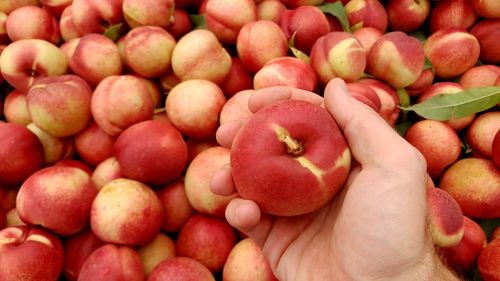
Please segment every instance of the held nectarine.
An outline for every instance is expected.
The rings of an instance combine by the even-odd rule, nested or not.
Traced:
[[[238,133],[233,143],[230,156],[234,183],[241,197],[255,201],[263,212],[274,215],[289,216],[304,214],[318,209],[327,203],[340,189],[344,183],[350,168],[351,154],[343,135],[333,118],[323,108],[304,101],[294,100],[288,100],[274,103],[258,111],[243,127]]]

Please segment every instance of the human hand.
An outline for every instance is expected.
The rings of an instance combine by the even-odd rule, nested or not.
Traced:
[[[279,280],[458,280],[442,266],[434,252],[433,245],[427,230],[426,183],[426,163],[420,153],[402,138],[374,111],[349,95],[342,80],[334,79],[327,85],[323,98],[313,93],[286,87],[275,87],[258,90],[249,100],[249,109],[254,112],[275,101],[290,98],[301,99],[324,106],[331,114],[343,131],[354,159],[360,164],[353,168],[342,191],[329,203],[313,213],[292,217],[274,217],[261,213],[256,202],[240,198],[232,199],[226,210],[226,218],[229,223],[256,241],[262,248]],[[227,195],[235,192],[230,166],[226,166],[214,176],[211,182],[212,192]],[[216,135],[220,144],[229,148],[236,133],[243,123],[231,122],[221,126]]]

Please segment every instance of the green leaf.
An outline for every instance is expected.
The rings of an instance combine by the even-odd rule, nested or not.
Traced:
[[[118,23],[120,24],[113,25],[108,28],[103,34],[103,35],[107,37],[113,41],[116,41],[121,36],[122,28],[123,24],[122,23]]]
[[[197,15],[191,15],[189,16],[191,21],[195,27],[195,29],[207,29],[207,27],[204,15],[200,15],[196,14]]]
[[[338,19],[345,32],[351,32],[349,22],[347,18],[347,15],[343,6],[341,2],[339,1],[338,1],[334,3],[325,3],[317,7],[324,13],[330,14]]]
[[[409,33],[409,35],[414,37],[418,39],[421,43],[423,43],[427,40],[427,36],[426,35],[423,31],[419,30]]]
[[[288,46],[290,50],[291,50],[295,57],[307,63],[309,63],[309,56],[300,50],[294,47],[294,41],[296,34],[296,30],[292,35],[288,42]]]
[[[408,107],[411,105],[410,101],[410,97],[406,90],[402,88],[398,88],[400,89],[397,89],[397,94],[399,98],[399,102],[401,107]],[[400,120],[405,121],[403,120],[407,120],[407,116],[408,112],[404,111],[402,111],[400,116]]]
[[[440,94],[429,99],[421,103],[406,107],[401,107],[402,110],[407,111],[414,111],[419,115],[427,119],[432,119],[442,121],[463,117],[468,115],[486,110],[495,106],[500,102],[500,86],[495,87],[487,87],[471,89],[468,89],[462,92],[451,94]]]
[[[431,61],[426,57],[425,57],[424,70],[431,68],[434,73],[434,69]]]
[[[413,123],[408,120],[402,121],[395,125],[395,129],[400,136],[404,137],[405,134],[408,129],[412,124]]]

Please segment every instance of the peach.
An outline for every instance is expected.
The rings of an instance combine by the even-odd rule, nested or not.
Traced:
[[[361,44],[364,49],[367,57],[373,45],[383,34],[381,31],[375,28],[371,27],[364,27],[357,30],[352,33]]]
[[[436,77],[447,79],[456,77],[462,74],[475,65],[479,59],[480,51],[480,46],[478,40],[471,34],[461,29],[451,28],[447,28],[445,29],[440,29],[431,35],[424,44],[425,55],[430,61],[434,68]]]
[[[43,130],[55,137],[68,137],[76,134],[85,128],[91,119],[90,102],[92,94],[92,90],[85,80],[75,75],[65,75],[56,77],[45,77],[37,80],[30,89],[27,94],[27,107],[33,123],[34,123]]]
[[[433,84],[434,78],[434,72],[431,67],[423,70],[419,77],[411,84],[405,88],[407,92],[410,96],[411,97],[419,96],[420,95]]]
[[[173,15],[174,20],[173,21],[166,29],[175,39],[179,39],[184,35],[193,29],[193,25],[186,10],[182,9],[175,9]]]
[[[69,167],[54,166],[42,169],[31,175],[22,185],[17,196],[16,205],[17,211],[21,219],[25,222],[31,225],[40,225],[60,235],[70,235],[76,233],[82,229],[88,224],[91,205],[97,193],[97,190],[91,180],[90,175],[80,169]]]
[[[274,275],[267,258],[263,253],[261,248],[257,245],[255,241],[249,238],[247,238],[238,242],[232,249],[223,268],[223,280],[228,281],[277,281],[277,279]]]
[[[431,34],[441,29],[452,28],[468,29],[473,25],[478,18],[477,14],[473,10],[470,0],[456,0],[452,1],[441,1],[434,4],[431,9],[429,16],[429,27]]]
[[[362,27],[373,27],[379,29],[382,33],[386,32],[388,21],[387,13],[382,4],[377,0],[350,0],[345,6],[345,11],[351,28],[355,30]]]
[[[254,76],[253,85],[254,89],[259,89],[274,86],[288,86],[313,92],[316,88],[318,79],[312,67],[307,63],[300,59],[293,57],[289,57],[287,56],[274,59],[267,62]]]
[[[92,180],[96,186],[99,191],[103,186],[112,181],[119,178],[122,178],[123,176],[121,173],[120,168],[118,162],[115,157],[110,157],[98,164],[94,170],[92,176]]]
[[[53,165],[56,166],[71,167],[80,169],[87,173],[90,177],[92,175],[93,171],[88,165],[81,161],[73,159],[63,159],[58,161]]]
[[[94,251],[85,261],[82,266],[78,277],[78,281],[94,281],[117,280],[138,281],[142,281],[145,279],[145,275],[140,256],[137,251],[130,247],[122,245],[105,244]]]
[[[462,239],[464,234],[464,221],[462,212],[460,206],[454,198],[448,193],[442,189],[433,187],[427,189],[427,203],[430,221],[430,225],[429,226],[432,239],[434,244],[440,247],[450,247],[457,246]]]
[[[176,253],[175,243],[173,239],[163,233],[159,233],[153,240],[152,242],[147,245],[142,247],[137,250],[141,258],[141,259],[146,277],[147,275],[148,277],[155,267],[163,261],[170,258],[175,257]]]
[[[475,25],[470,29],[470,33],[478,40],[480,47],[480,60],[484,63],[493,64],[497,65],[500,64],[500,54],[499,47],[497,43],[497,39],[500,35],[500,19],[493,19],[489,20],[482,20]]]
[[[211,81],[217,84],[222,83],[229,72],[231,68],[231,58],[229,54],[211,31],[201,29],[197,29],[185,34],[177,43],[173,51],[171,61],[173,72],[183,81],[193,79],[202,79]]]
[[[177,255],[192,258],[200,262],[204,265],[212,272],[217,272],[221,270],[231,250],[236,243],[236,235],[232,227],[224,220],[212,216],[201,214],[195,214],[185,223],[179,232],[176,243],[176,247]]]
[[[492,241],[496,239],[500,238],[500,226],[496,226],[490,236],[490,241]]]
[[[191,280],[204,281],[215,281],[214,275],[202,264],[194,259],[186,257],[174,257],[166,260],[162,262],[156,267],[154,269],[149,276],[148,281],[161,281],[165,280],[180,281],[187,281]]]
[[[113,145],[115,141],[115,137],[109,135],[104,131],[94,122],[91,122],[87,127],[82,130],[76,135],[74,139],[75,143],[75,148],[80,158],[88,164],[95,167],[100,163],[106,159],[112,156],[112,151]]]
[[[8,212],[10,210],[15,208],[15,204],[18,190],[18,186],[0,186],[0,207],[2,207],[4,211]]]
[[[5,99],[4,108],[4,114],[6,121],[11,122],[9,123],[14,123],[25,126],[31,123],[31,118],[28,111],[27,106],[26,95],[17,90],[13,90],[13,91],[9,93]]]
[[[500,4],[498,1],[492,0],[471,0],[472,7],[475,13],[482,17],[494,19],[495,18],[500,18]]]
[[[4,13],[8,14],[17,9],[24,6],[39,6],[41,5],[40,0],[15,0],[11,1],[4,1],[0,2],[0,11],[4,12]]]
[[[27,224],[23,222],[19,216],[17,210],[14,208],[7,212],[6,217],[6,227],[19,226],[24,226]]]
[[[420,42],[414,37],[409,36],[403,32],[397,31],[384,34],[373,45],[368,55],[366,68],[367,72],[387,82],[392,86],[396,88],[403,88],[410,85],[415,82],[422,72],[425,61],[424,50]]]
[[[500,130],[498,130],[495,135],[493,139],[492,146],[492,158],[498,169],[499,167],[500,169]]]
[[[124,22],[122,7],[124,0],[73,0],[72,7],[73,22],[78,31],[82,34],[97,33],[104,33],[108,27]]]
[[[464,217],[464,234],[462,239],[458,245],[451,247],[443,248],[438,251],[442,254],[447,265],[458,271],[463,273],[471,271],[476,264],[477,258],[487,243],[486,235],[481,226],[471,219],[465,216]]]
[[[6,226],[7,217],[6,216],[6,211],[2,208],[4,207],[0,206],[0,230],[5,228]]]
[[[430,1],[428,0],[415,1],[411,0],[406,0],[402,1],[398,0],[390,0],[386,5],[386,9],[387,13],[388,21],[390,28],[395,31],[400,31],[408,33],[417,30],[423,24],[427,17],[430,11]]]
[[[60,240],[54,235],[43,229],[24,226],[19,226],[15,227],[8,227],[0,231],[0,253],[2,257],[0,260],[0,275],[3,280],[26,280],[49,281],[57,280],[63,268],[64,256],[63,248]]]
[[[282,12],[279,20],[280,25],[289,40],[295,33],[294,42],[294,47],[308,54],[309,54],[316,40],[330,32],[330,28],[328,20],[325,14],[318,8],[314,6],[301,6],[293,10],[289,10]]]
[[[479,88],[483,87],[496,86],[496,82],[500,75],[500,67],[493,65],[482,65],[480,66],[476,66],[471,68],[464,73],[460,78],[459,82],[465,89],[474,88]]]
[[[66,42],[72,39],[78,38],[84,35],[75,27],[75,26],[73,22],[73,14],[72,7],[70,4],[69,6],[65,8],[61,15],[59,22],[59,28],[62,39]]]
[[[442,94],[455,94],[461,92],[465,90],[460,84],[453,82],[437,82],[432,85],[425,90],[419,97],[417,101],[420,103],[437,95]],[[449,125],[457,132],[462,130],[471,124],[477,114],[471,114],[466,116],[458,118],[453,118],[449,120],[444,121]]]
[[[139,122],[152,119],[154,112],[154,106],[147,83],[143,79],[130,75],[122,75],[120,76],[110,76],[101,81],[94,91],[91,101],[91,111],[95,122],[108,134],[112,136],[117,136],[127,128],[132,125]]]
[[[405,138],[407,141],[421,152],[425,159],[427,164],[427,170],[431,177],[435,178],[439,177],[444,170],[458,159],[461,153],[461,142],[459,137],[455,131],[447,124],[441,121],[429,120],[423,120],[415,123],[406,131]]]
[[[378,96],[380,100],[381,104],[380,110],[378,112],[381,117],[388,122],[389,125],[394,126],[399,117],[400,111],[398,106],[400,103],[396,90],[387,84],[379,80],[375,79],[362,79],[357,82],[370,86],[375,92]]]
[[[230,158],[234,183],[239,195],[243,198],[255,201],[264,213],[283,216],[292,216],[308,213],[318,209],[332,199],[343,186],[350,168],[351,156],[350,151],[342,133],[333,119],[323,108],[304,101],[288,100],[274,103],[255,113],[252,117],[238,132],[232,144]]]
[[[92,205],[90,216],[90,221],[92,229],[97,236],[102,240],[108,243],[133,245],[138,246],[147,245],[159,234],[163,218],[163,207],[159,199],[151,188],[140,182],[124,178],[120,178],[112,181],[103,186],[99,191]]]
[[[73,56],[77,46],[78,46],[80,39],[80,37],[76,38],[74,38],[67,41],[62,44],[61,43],[60,49],[69,61],[72,57]]]
[[[50,42],[39,39],[23,39],[10,44],[4,49],[0,58],[0,64],[1,74],[7,82],[21,92],[26,93],[33,83],[42,77],[51,76],[57,76],[65,74],[68,68],[68,60],[62,51],[56,46]]]
[[[310,57],[310,63],[321,81],[325,84],[332,79],[336,77],[340,77],[348,82],[353,82],[359,79],[362,75],[366,66],[366,54],[364,48],[354,35],[346,32],[329,32],[328,34],[318,39],[314,44],[311,50]]]
[[[287,56],[288,52],[288,42],[285,34],[278,24],[274,22],[266,20],[258,20],[247,24],[241,28],[237,38],[236,45],[238,55],[246,69],[252,73],[256,73],[261,68],[269,61],[275,58]]]
[[[65,158],[67,154],[71,149],[71,138],[63,138],[55,137],[47,133],[43,130],[33,123],[29,123],[26,127],[32,132],[36,135],[42,145],[44,153],[43,165],[52,165],[56,162]]]
[[[68,281],[76,281],[78,277],[83,264],[88,257],[97,249],[105,244],[105,243],[98,238],[92,231],[89,226],[88,227],[73,235],[65,238],[63,241],[63,245],[65,254],[65,259],[63,271],[62,273]]]
[[[177,85],[182,82],[173,72],[172,70],[169,71],[160,77],[159,76],[159,81],[160,87],[166,95],[171,90]]]
[[[229,6],[225,0],[206,0],[206,5],[204,9],[204,14],[207,28],[213,32],[222,43],[227,44],[232,44],[236,43],[237,36],[241,28],[246,24],[257,20],[257,7],[254,0],[233,0]]]
[[[371,108],[377,112],[379,112],[381,108],[381,101],[379,97],[373,89],[368,85],[361,83],[354,82],[350,83],[347,83],[346,87],[349,93],[354,97],[360,101],[371,107]]]
[[[6,28],[6,22],[8,17],[7,14],[1,11],[0,12],[0,43],[3,44],[7,44],[10,42],[10,38],[8,36]]]
[[[12,41],[17,41],[23,39],[40,39],[48,41],[55,44],[58,44],[61,38],[59,30],[59,24],[55,17],[51,15],[48,11],[40,7],[34,6],[24,6],[12,11],[9,15],[6,22],[6,30],[9,37]]]
[[[254,92],[254,90],[244,90],[237,93],[233,96],[229,98],[222,108],[220,115],[220,124],[224,124],[226,122],[235,120],[239,120],[244,121],[249,119],[253,114],[248,107],[248,101],[250,97]]]
[[[487,245],[481,252],[478,258],[477,265],[480,275],[484,281],[491,281],[500,280],[500,271],[499,267],[500,261],[500,239],[496,239],[487,244]]]
[[[73,0],[40,0],[41,3],[44,9],[46,10],[52,15],[58,19],[62,16],[61,15],[66,8],[72,4]]]
[[[175,4],[175,0],[159,0],[123,0],[122,8],[124,17],[129,26],[133,29],[140,26],[157,26],[163,28],[167,28],[170,24],[172,20]]]
[[[500,172],[491,160],[476,158],[465,158],[459,160],[450,166],[443,174],[440,181],[440,187],[452,195],[456,199],[465,215],[472,218],[496,218],[500,216],[500,206],[498,202],[500,202]]]
[[[186,165],[188,156],[186,143],[178,130],[168,122],[160,120],[150,120],[135,124],[126,129],[117,139],[113,147],[113,156],[117,159],[121,172],[125,177],[139,181],[149,185],[156,186],[163,185],[174,180],[181,175]]]
[[[189,164],[185,174],[185,193],[190,203],[195,210],[201,213],[224,217],[225,210],[230,201],[237,196],[236,194],[225,196],[213,193],[210,189],[210,181],[215,172],[230,162],[230,153],[229,149],[219,146],[215,146],[207,149],[199,153]]]
[[[141,26],[133,29],[126,35],[124,43],[124,53],[126,64],[135,72],[141,76],[147,78],[158,77],[165,73],[170,68],[172,53],[176,43],[174,37],[169,34],[165,29],[155,26]]]
[[[41,168],[44,155],[44,153],[42,145],[35,134],[23,126],[12,123],[0,123],[0,168],[0,184],[14,184],[21,183],[33,173]]]
[[[220,86],[226,96],[230,97],[243,90],[252,89],[253,85],[253,77],[245,68],[243,64],[239,58],[232,58],[231,70],[230,71]]]
[[[203,141],[204,140],[198,140],[190,138],[186,142],[188,149],[188,163],[189,163],[199,154],[203,151],[207,149],[212,147],[219,146],[218,142],[214,139],[207,140]]]
[[[162,203],[164,207],[164,217],[162,225],[162,230],[168,232],[173,233],[178,232],[187,220],[194,214],[194,210],[189,201],[186,194],[183,180],[178,180],[155,191],[158,197]]]
[[[226,101],[224,94],[218,85],[208,80],[193,79],[182,82],[174,87],[168,94],[165,103],[165,109],[168,118],[172,123],[183,135],[197,139],[207,139],[214,138],[216,130],[219,124],[219,116],[222,108]]]
[[[467,129],[465,137],[466,140],[473,152],[477,154],[490,159],[493,157],[492,148],[493,140],[496,134],[500,128],[500,111],[490,111],[482,114],[475,118]]]
[[[87,34],[81,37],[74,51],[73,55],[70,59],[70,66],[72,71],[86,80],[90,84],[94,86],[107,77],[115,75],[120,75],[122,71],[122,63],[118,48],[115,43],[103,35],[97,34]]]
[[[279,23],[281,13],[286,10],[288,8],[284,5],[282,1],[278,0],[263,0],[257,4],[257,19],[260,20],[267,20],[272,21],[276,23]]]

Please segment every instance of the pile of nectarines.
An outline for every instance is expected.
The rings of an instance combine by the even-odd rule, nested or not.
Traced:
[[[238,232],[223,217],[228,203],[238,196],[255,201],[264,213],[281,216],[294,216],[313,212],[331,200],[341,190],[351,169],[351,153],[342,131],[325,109],[302,100],[278,101],[253,113],[247,103],[256,90],[273,86],[290,86],[321,95],[326,84],[334,78],[343,78],[351,95],[374,110],[424,156],[427,164],[427,203],[432,240],[448,265],[467,279],[475,274],[487,281],[500,280],[500,47],[500,0],[386,0],[0,0],[0,281],[192,280],[259,281],[277,280],[259,245]],[[210,182],[216,172],[230,163],[237,194],[223,195],[211,192]],[[218,126],[231,121],[245,122],[230,150],[215,141]],[[452,109],[451,117],[439,120],[409,110],[411,105],[431,103],[445,96],[449,102],[426,111]]]

